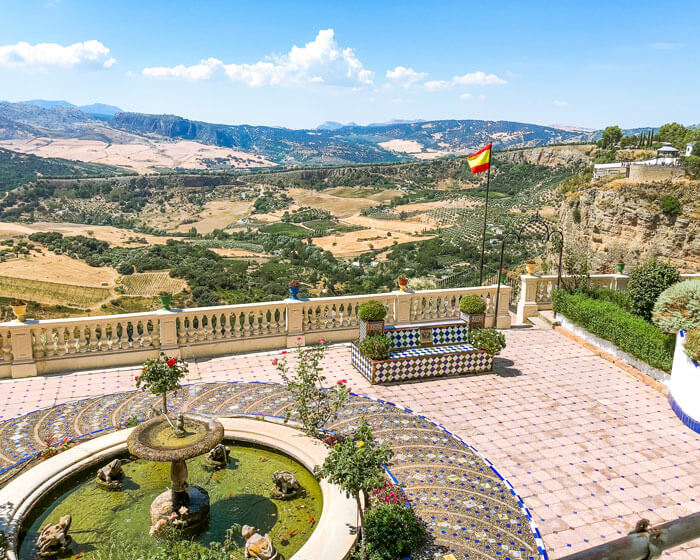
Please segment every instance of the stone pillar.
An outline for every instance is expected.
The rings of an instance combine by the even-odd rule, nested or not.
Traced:
[[[403,324],[410,323],[410,313],[411,293],[397,292],[395,302],[395,312],[396,322],[399,324]]]
[[[517,308],[517,317],[516,319],[518,324],[523,324],[526,322],[527,318],[538,315],[539,309],[536,301],[537,289],[537,283],[538,277],[527,275],[521,275],[521,288],[520,299]]]
[[[158,314],[160,338],[160,350],[169,356],[177,359],[181,358],[181,353],[178,339],[176,322],[177,316],[176,312],[165,310],[158,310]]]
[[[17,378],[37,376],[37,368],[33,356],[33,352],[30,327],[23,323],[13,321],[10,325],[10,332],[12,355],[11,374],[13,378]]]
[[[496,313],[495,327],[499,329],[507,329],[511,327],[511,317],[509,308],[509,304],[512,288],[508,286],[501,285],[500,292],[499,308]]]
[[[303,303],[297,300],[287,299],[286,320],[287,348],[293,348],[305,346],[305,336],[303,330]]]

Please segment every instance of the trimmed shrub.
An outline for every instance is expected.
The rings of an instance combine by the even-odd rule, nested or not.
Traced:
[[[483,298],[479,295],[468,295],[461,298],[460,303],[460,311],[467,314],[480,314],[485,312],[486,308],[486,304]]]
[[[367,533],[367,553],[369,558],[373,560],[393,560],[410,556],[426,538],[427,534],[426,527],[409,506],[396,504],[384,504],[365,512],[364,529]]]
[[[696,363],[700,362],[700,329],[695,328],[691,330],[686,333],[685,340],[685,352],[688,357]]]
[[[672,216],[676,216],[680,215],[682,211],[682,207],[680,201],[675,196],[669,195],[664,195],[660,200],[660,204],[662,212],[667,215]]]
[[[653,259],[631,271],[628,290],[631,302],[631,311],[650,322],[655,302],[663,291],[679,281],[679,271],[670,264],[660,262]]]
[[[626,291],[618,291],[607,288],[592,288],[585,292],[585,293],[594,299],[613,303],[626,310],[627,311],[631,311],[631,301],[629,293]]]
[[[555,290],[553,294],[553,308],[556,313],[560,313],[572,322],[597,336],[613,343],[621,350],[628,353],[652,366],[670,372],[673,358],[674,337],[661,331],[654,325],[610,302],[596,300],[584,294],[570,294],[562,290]]]
[[[653,312],[653,323],[663,331],[669,333],[675,333],[681,330],[687,331],[700,327],[700,280],[692,280],[677,283],[666,289],[657,299]]]
[[[391,347],[391,342],[389,338],[382,334],[371,334],[357,344],[362,355],[367,358],[375,360],[384,360],[388,358]]]
[[[358,311],[358,317],[365,321],[381,321],[386,317],[387,311],[383,304],[376,300],[368,300],[359,306]]]
[[[504,335],[497,330],[488,328],[490,329],[476,329],[471,331],[471,344],[478,348],[485,351],[492,356],[499,355],[500,351],[506,347],[506,343]]]

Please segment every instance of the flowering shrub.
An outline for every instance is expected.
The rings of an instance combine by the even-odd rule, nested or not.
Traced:
[[[314,438],[322,439],[324,435],[323,428],[327,423],[337,419],[339,411],[345,404],[350,393],[346,380],[339,381],[334,386],[326,387],[327,381],[320,363],[325,353],[326,345],[324,339],[319,339],[319,345],[310,347],[301,348],[296,351],[296,363],[293,369],[289,364],[287,358],[287,351],[281,351],[282,357],[273,359],[272,364],[276,366],[295,402],[294,411],[303,431]],[[289,421],[293,410],[288,410],[286,415],[285,422]]]
[[[427,537],[427,529],[422,521],[411,508],[404,505],[386,503],[366,512],[364,530],[367,534],[367,553],[372,560],[395,560],[399,558],[405,558],[411,555]]]
[[[385,481],[384,481],[383,485],[379,488],[372,492],[371,504],[373,508],[383,504],[392,504],[405,505],[407,500],[402,488],[395,484]]]
[[[167,402],[166,398],[167,392],[176,391],[181,388],[180,381],[186,374],[188,370],[188,365],[181,359],[170,358],[161,352],[160,356],[156,359],[152,359],[148,360],[144,363],[141,375],[135,377],[136,384],[137,388],[149,391],[156,395],[162,395],[163,413],[167,413]]]
[[[359,350],[364,357],[375,360],[383,360],[388,358],[391,347],[391,340],[386,336],[378,333],[369,335],[357,344]]]
[[[162,518],[156,521],[155,525],[152,525],[149,531],[150,536],[163,531],[166,527],[181,528],[186,525],[186,521],[180,516],[184,516],[190,512],[186,506],[181,506],[177,512],[172,512],[168,518]]]
[[[78,443],[66,437],[56,442],[52,435],[47,435],[43,442],[46,448],[39,452],[40,459],[47,459],[54,456],[75,446],[79,444]]]

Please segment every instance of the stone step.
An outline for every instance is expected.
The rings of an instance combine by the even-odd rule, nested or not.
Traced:
[[[544,310],[539,312],[539,317],[548,322],[554,327],[556,326],[560,326],[560,322],[555,316],[553,310]]]
[[[535,329],[551,330],[553,327],[551,323],[544,319],[539,316],[534,316],[527,319],[533,325]]]

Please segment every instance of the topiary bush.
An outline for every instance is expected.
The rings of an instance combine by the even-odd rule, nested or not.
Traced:
[[[427,531],[425,526],[410,507],[402,504],[383,504],[366,512],[364,529],[367,533],[367,555],[372,560],[393,560],[409,557],[427,537]]]
[[[386,336],[378,333],[369,335],[357,344],[361,354],[365,357],[374,360],[384,360],[388,358],[391,347],[391,340]]]
[[[479,295],[467,295],[462,297],[460,301],[460,311],[466,314],[480,314],[485,312],[486,308],[486,304],[483,298]]]
[[[679,278],[679,271],[671,265],[652,259],[646,263],[632,270],[627,290],[630,297],[631,311],[650,322],[656,300],[665,289],[678,282]]]
[[[381,321],[386,317],[387,311],[384,305],[380,302],[376,300],[368,300],[360,305],[358,309],[358,317],[365,321]]]
[[[670,216],[676,216],[680,215],[682,211],[682,207],[680,201],[675,196],[669,195],[664,195],[660,200],[660,205],[663,213]]]
[[[563,315],[573,323],[602,338],[611,342],[624,351],[654,367],[667,371],[671,369],[673,357],[674,337],[664,333],[652,324],[610,302],[596,300],[582,293],[572,294],[560,289],[554,291],[552,299],[554,311]]]
[[[697,364],[700,360],[700,329],[696,328],[687,332],[685,338],[685,352],[688,357]]]
[[[490,329],[475,329],[471,331],[470,342],[477,348],[486,351],[489,355],[494,356],[498,355],[502,349],[506,348],[506,341],[504,335],[497,330],[488,328]]]
[[[658,298],[655,304],[652,317],[653,323],[663,331],[669,333],[675,333],[681,330],[687,331],[700,327],[700,280],[691,280],[677,283],[666,289]]]

